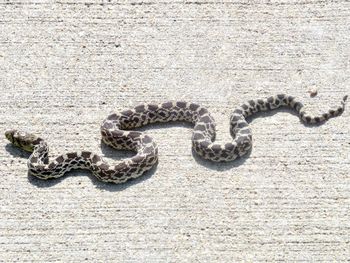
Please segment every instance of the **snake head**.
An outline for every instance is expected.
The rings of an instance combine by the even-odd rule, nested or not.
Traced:
[[[36,135],[24,132],[21,132],[17,130],[10,130],[5,132],[5,135],[8,140],[13,144],[18,147],[24,150],[29,152],[33,152],[34,150],[35,145],[39,144],[42,139],[37,136]]]

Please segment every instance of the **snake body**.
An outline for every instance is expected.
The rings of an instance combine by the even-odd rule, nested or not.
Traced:
[[[7,131],[5,135],[12,143],[32,153],[28,160],[29,173],[41,179],[59,178],[67,172],[73,169],[89,169],[99,179],[105,182],[122,183],[132,178],[136,178],[152,168],[158,162],[158,148],[152,137],[142,132],[136,131],[131,131],[131,129],[158,122],[183,121],[192,123],[194,126],[192,138],[192,145],[195,152],[204,158],[216,162],[231,161],[247,153],[252,146],[252,132],[246,120],[248,116],[258,112],[272,110],[283,106],[293,108],[304,123],[320,123],[339,115],[344,111],[347,95],[343,99],[340,106],[313,117],[305,112],[303,104],[292,96],[280,94],[263,99],[250,100],[235,109],[230,118],[230,132],[233,140],[224,144],[215,143],[215,121],[207,109],[197,104],[180,101],[174,102],[167,102],[160,104],[143,104],[131,109],[109,115],[103,122],[100,128],[103,142],[114,148],[135,151],[137,154],[131,158],[125,160],[116,165],[111,165],[104,161],[100,155],[87,151],[66,153],[57,157],[50,162],[48,157],[49,149],[47,143],[41,138],[31,134],[14,130]]]

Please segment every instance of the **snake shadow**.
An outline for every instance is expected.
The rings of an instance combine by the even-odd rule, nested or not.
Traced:
[[[31,153],[24,151],[10,143],[8,143],[5,147],[5,149],[8,153],[14,157],[20,157],[26,159],[28,159],[30,157]]]
[[[75,170],[68,172],[65,176],[58,178],[46,180],[43,180],[31,175],[28,172],[28,181],[37,187],[42,188],[50,187],[56,185],[69,176],[88,176],[96,188],[102,189],[115,192],[124,190],[129,187],[147,180],[153,176],[156,170],[158,164],[138,178],[130,180],[124,183],[120,184],[107,183],[99,181],[90,171],[84,170]],[[226,171],[241,165],[250,157],[252,150],[251,148],[247,154],[230,162],[214,162],[201,158],[192,148],[192,156],[197,163],[207,168],[218,171]],[[134,155],[131,151],[116,150],[108,146],[101,141],[101,150],[105,157],[117,162]],[[172,128],[176,127],[193,128],[193,124],[182,122],[174,122],[170,123],[158,123],[136,129],[137,130],[150,133],[154,130],[164,128]],[[247,118],[247,122],[251,123],[254,119],[270,117],[280,112],[287,112],[299,118],[297,113],[293,110],[289,108],[280,108],[270,111],[257,113]],[[16,147],[9,143],[5,147],[6,151],[10,153],[13,156],[28,159],[31,154]],[[308,128],[313,128],[324,124],[325,123],[313,124],[309,124],[305,123],[300,120],[301,124]]]
[[[63,176],[59,178],[54,178],[46,180],[40,179],[34,176],[27,172],[27,177],[29,182],[33,185],[39,188],[48,188],[60,183],[68,177],[72,176],[79,177],[89,177],[92,182],[96,188],[105,190],[113,192],[121,191],[126,189],[131,186],[135,185],[151,178],[155,172],[157,168],[158,163],[146,172],[139,178],[133,179],[121,184],[108,183],[100,181],[90,172],[91,171],[79,169],[68,172]],[[106,158],[109,158],[116,162],[134,155],[134,153],[127,151],[119,150],[115,150],[106,145],[101,141],[101,148],[103,153]],[[26,159],[30,157],[31,153],[26,152],[13,145],[9,142],[5,147],[6,151],[11,155],[15,157],[20,157]]]

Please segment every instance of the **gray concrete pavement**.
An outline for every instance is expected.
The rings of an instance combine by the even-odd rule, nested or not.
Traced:
[[[1,1],[0,6],[0,133],[10,128],[19,128],[39,134],[49,142],[52,156],[68,151],[88,149],[101,154],[113,163],[130,155],[100,145],[99,125],[108,113],[144,103],[179,99],[197,102],[209,108],[217,122],[219,142],[229,140],[228,123],[230,113],[236,105],[249,99],[285,92],[302,98],[312,112],[338,104],[344,94],[349,93],[350,25],[350,3],[346,1],[165,1],[161,2],[141,1],[33,1]],[[106,185],[97,181],[87,172],[74,172],[61,180],[43,182],[27,175],[26,160],[28,155],[8,145],[4,137],[0,137],[0,261],[12,262],[169,262],[346,261],[350,259],[350,111],[349,106],[343,115],[317,127],[305,127],[296,116],[285,110],[263,115],[251,120],[255,146],[248,157],[229,164],[213,164],[191,154],[191,126],[182,124],[157,125],[141,129],[153,136],[159,144],[160,161],[156,169],[142,178],[120,186]],[[318,96],[310,98],[308,89],[318,89]]]

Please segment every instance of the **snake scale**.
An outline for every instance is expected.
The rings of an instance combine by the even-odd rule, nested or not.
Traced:
[[[192,140],[192,145],[195,152],[204,158],[216,162],[231,161],[246,154],[252,146],[252,132],[246,120],[248,116],[258,112],[272,110],[283,106],[293,108],[304,123],[320,123],[339,115],[344,111],[347,95],[341,100],[341,105],[317,116],[311,116],[305,112],[303,104],[292,96],[281,94],[263,99],[250,100],[235,109],[230,118],[230,132],[233,140],[224,144],[215,143],[215,122],[207,109],[197,104],[180,101],[174,102],[167,102],[160,104],[143,104],[131,109],[109,115],[103,122],[100,128],[103,142],[116,149],[125,149],[135,151],[136,155],[112,166],[106,162],[98,155],[88,151],[66,153],[57,157],[50,162],[48,155],[49,151],[48,144],[43,139],[32,134],[15,130],[6,131],[5,135],[10,142],[19,147],[32,153],[27,161],[29,173],[41,179],[59,178],[67,172],[73,169],[89,169],[99,179],[105,182],[122,183],[132,178],[137,178],[156,164],[158,160],[158,148],[153,138],[142,132],[130,130],[148,124],[160,122],[180,121],[191,122],[194,126]]]

